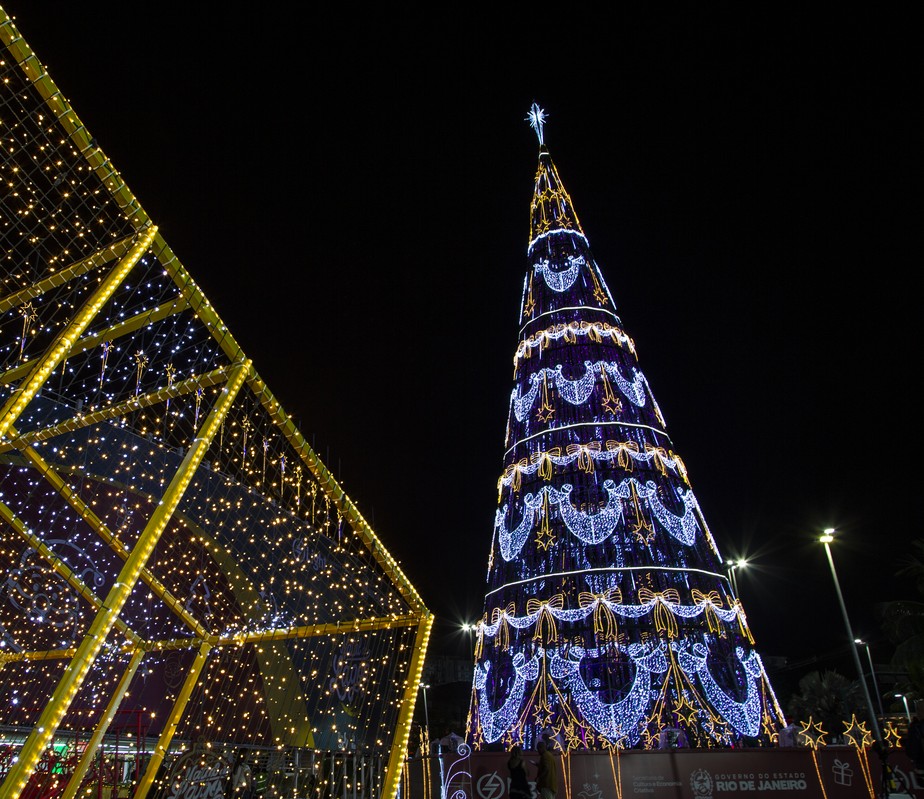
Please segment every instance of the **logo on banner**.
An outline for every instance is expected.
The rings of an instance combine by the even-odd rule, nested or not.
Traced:
[[[179,757],[171,769],[167,780],[169,787],[166,799],[221,799],[225,794],[225,779],[230,773],[230,764],[218,755],[212,752],[193,750]]]
[[[692,791],[695,797],[704,797],[711,796],[713,791],[713,784],[711,776],[709,772],[703,769],[697,769],[690,774],[690,783]]]
[[[480,799],[499,799],[504,793],[505,787],[504,782],[497,772],[491,772],[481,776],[476,783],[477,792]]]
[[[834,782],[839,785],[852,786],[852,780],[853,772],[849,765],[849,763],[835,759],[832,769],[834,774]]]
[[[761,773],[747,772],[719,773],[715,775],[704,769],[697,769],[690,773],[690,784],[694,799],[711,799],[714,793],[718,794],[773,791],[782,791],[787,792],[807,790],[808,785],[803,772],[771,772]],[[842,768],[842,778],[848,781],[838,783],[849,786],[852,773],[847,764],[838,762]],[[835,766],[836,773],[839,766]]]
[[[581,799],[603,799],[603,794],[598,784],[583,783],[583,789],[576,795]]]

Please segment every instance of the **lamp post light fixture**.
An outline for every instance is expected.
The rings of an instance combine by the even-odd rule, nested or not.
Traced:
[[[739,599],[739,593],[737,581],[736,570],[744,567],[747,565],[747,561],[743,559],[735,560],[730,559],[725,562],[728,569],[731,586],[735,598]]]
[[[848,640],[852,642],[856,640],[852,630],[836,571],[830,546],[833,541],[836,532],[834,528],[827,528],[819,539],[824,546],[836,592],[848,636]],[[876,742],[882,740],[878,722],[872,703],[868,688],[860,661],[856,645],[854,643],[850,648],[864,695]]]
[[[909,705],[906,694],[897,693],[893,695],[897,698],[900,697],[903,701],[907,719],[910,724],[912,718]]]
[[[854,640],[855,644],[864,646],[868,657],[870,670],[870,675],[873,687],[876,694],[877,702],[879,709],[880,716],[885,716],[885,714],[882,702],[882,696],[878,684],[871,655],[869,644],[861,639],[858,638]]]
[[[427,693],[428,688],[429,689],[430,685],[426,683],[421,683],[419,687],[423,692],[424,719],[425,723],[425,728],[427,732],[427,739],[429,742],[429,721],[428,716]]]
[[[462,632],[468,637],[469,647],[473,646],[473,640],[478,630],[480,622],[468,623],[470,622],[464,622],[461,627]]]

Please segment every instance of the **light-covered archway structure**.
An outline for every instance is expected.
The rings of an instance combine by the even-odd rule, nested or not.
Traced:
[[[148,741],[131,790],[141,797],[175,779],[174,762],[246,750],[386,751],[385,769],[364,776],[364,790],[391,797],[397,792],[432,616],[394,560],[307,442],[4,12],[0,11],[2,137],[0,219],[0,699],[0,797],[17,797],[29,789],[75,796],[120,713],[135,713],[135,735]]]

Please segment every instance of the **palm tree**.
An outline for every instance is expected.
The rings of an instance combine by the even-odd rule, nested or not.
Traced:
[[[886,635],[896,646],[893,658],[893,665],[905,671],[908,676],[907,689],[917,698],[924,697],[924,601],[896,600],[886,604],[883,613],[883,629]],[[924,538],[911,542],[912,552],[902,560],[897,575],[911,577],[918,592],[924,598]]]
[[[805,722],[811,717],[813,721],[822,723],[823,728],[832,736],[840,735],[843,727],[841,722],[850,720],[853,714],[861,715],[865,713],[861,691],[858,683],[847,678],[835,671],[827,670],[823,672],[815,671],[804,676],[799,682],[799,691],[790,698],[788,710],[789,717]]]

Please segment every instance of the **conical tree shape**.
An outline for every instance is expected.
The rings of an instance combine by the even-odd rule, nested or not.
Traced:
[[[484,615],[478,629],[469,738],[477,748],[499,743],[532,746],[548,730],[567,748],[656,746],[659,731],[672,725],[684,729],[693,744],[722,746],[744,737],[770,737],[784,721],[756,650],[742,607],[722,569],[722,561],[647,381],[639,367],[634,342],[623,330],[614,302],[546,147],[541,143],[530,222],[529,265],[524,285],[499,500],[489,561]],[[530,115],[542,143],[543,112],[535,105]]]

